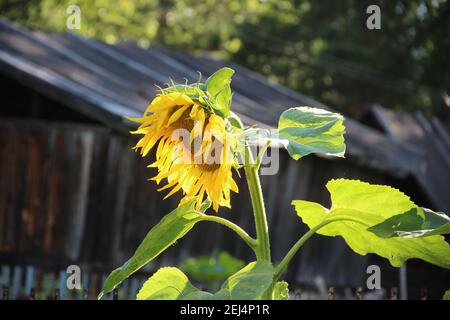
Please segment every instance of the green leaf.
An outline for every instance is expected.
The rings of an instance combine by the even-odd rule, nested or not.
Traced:
[[[212,294],[200,290],[193,286],[185,274],[179,269],[172,267],[166,267],[160,269],[151,277],[146,281],[137,295],[137,300],[181,300],[185,299],[190,300],[197,300],[206,299],[212,297]]]
[[[317,233],[327,236],[341,236],[354,251],[359,254],[375,253],[388,259],[392,265],[397,267],[403,264],[407,259],[418,258],[441,267],[450,268],[450,247],[443,237],[438,234],[420,238],[381,238],[367,229],[383,222],[396,215],[402,214],[417,207],[407,196],[398,190],[387,186],[374,185],[356,180],[337,179],[328,182],[327,187],[331,195],[332,205],[330,211],[319,204],[300,200],[292,201],[297,213],[306,224],[311,228],[331,219],[350,219],[354,221],[335,221],[319,229]]]
[[[230,108],[232,95],[230,86],[232,75],[234,74],[234,70],[230,68],[225,67],[218,70],[212,75],[208,78],[205,84],[206,85],[206,89],[210,96],[210,98],[214,103],[213,108],[220,113],[223,117],[228,117]]]
[[[196,258],[189,258],[183,261],[183,262],[180,268],[192,278],[199,281],[214,282],[227,278],[244,266],[244,262],[231,256],[228,252],[221,252],[219,255],[203,256]]]
[[[288,140],[287,150],[291,157],[296,160],[311,153],[319,153],[331,156],[343,157],[345,152],[345,145],[344,138],[345,128],[343,122],[344,118],[339,114],[316,108],[304,107],[296,107],[284,111],[279,119],[278,132],[281,138]]]
[[[450,289],[446,291],[443,296],[443,300],[450,300]]]
[[[442,234],[450,234],[450,218],[445,214],[441,212],[435,212],[429,209],[416,207],[403,214],[396,215],[368,229],[370,231],[382,238],[399,237],[412,238],[419,237],[423,237]]]
[[[234,113],[234,112],[230,110],[229,115],[227,119],[232,126],[236,129],[242,129],[244,126],[241,120],[238,115]]]
[[[275,284],[274,288],[273,295],[274,300],[288,300],[289,298],[289,294],[288,283],[284,281],[279,281]]]
[[[177,208],[162,218],[160,222],[149,231],[145,238],[139,246],[134,254],[125,264],[111,272],[111,274],[106,279],[99,297],[100,300],[102,295],[110,292],[125,279],[156,257],[176,241],[185,235],[194,225],[198,221],[197,219],[201,215],[194,210],[195,198],[189,202]]]
[[[230,293],[230,299],[235,300],[249,300],[258,299],[272,284],[274,270],[270,262],[264,261],[259,261],[257,262],[252,262],[228,278],[221,287],[222,290],[225,289]]]
[[[192,85],[182,84],[178,84],[162,89],[164,93],[168,93],[177,92],[182,93],[188,96],[192,99],[199,99],[204,95],[203,88],[204,90],[204,85],[200,83],[190,84]]]
[[[219,291],[214,294],[201,291],[192,285],[185,274],[179,269],[172,267],[161,268],[151,277],[146,281],[137,296],[137,300],[238,300],[257,299],[271,286],[273,278],[273,267],[269,262],[263,261],[258,262],[252,262],[228,278],[224,283]],[[284,285],[278,288],[285,293]]]

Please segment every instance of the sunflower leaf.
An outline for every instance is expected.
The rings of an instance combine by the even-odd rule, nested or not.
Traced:
[[[343,157],[345,152],[345,145],[344,138],[345,128],[343,122],[344,119],[342,115],[330,112],[322,109],[306,107],[291,108],[283,112],[279,120],[278,131],[280,138],[288,140],[287,150],[291,157],[296,160],[311,153],[319,153],[331,156]]]
[[[160,268],[155,274],[146,281],[137,295],[137,300],[251,300],[258,299],[269,288],[272,283],[273,277],[273,267],[268,261],[260,261],[250,263],[228,278],[221,287],[219,291],[214,294],[201,291],[192,285],[185,274],[177,268],[171,267]],[[287,286],[283,285],[278,288],[285,294]]]
[[[231,84],[231,79],[234,73],[234,70],[230,68],[225,67],[218,70],[208,78],[205,84],[206,85],[206,89],[210,97],[210,99],[213,103],[212,106],[220,115],[227,118],[229,114],[232,96],[230,84]]]
[[[274,300],[288,300],[289,298],[289,294],[288,283],[284,281],[277,281],[274,287],[273,296]]]
[[[232,300],[249,300],[258,299],[272,284],[274,270],[270,262],[262,260],[263,261],[252,262],[228,278],[223,284],[220,291],[224,290],[228,291]]]
[[[331,194],[332,206],[329,210],[316,203],[298,200],[292,201],[297,213],[306,224],[311,228],[329,219],[344,218],[348,221],[335,221],[319,229],[317,233],[326,236],[340,236],[345,240],[352,250],[361,255],[373,253],[388,259],[393,266],[401,266],[407,259],[418,258],[441,267],[450,269],[450,246],[441,235],[430,235],[426,237],[406,238],[397,237],[383,238],[368,230],[392,217],[406,213],[417,207],[407,196],[398,190],[387,186],[374,185],[356,180],[336,179],[327,183],[327,188]]]
[[[100,300],[103,294],[111,292],[114,288],[135,272],[155,258],[176,241],[184,236],[194,225],[198,221],[197,218],[200,217],[200,213],[196,212],[194,208],[196,199],[193,199],[189,202],[180,206],[162,218],[159,223],[150,230],[131,258],[120,267],[112,271],[105,281],[101,292],[98,297]]]
[[[435,212],[426,208],[415,207],[405,213],[393,216],[378,224],[371,227],[372,228],[367,229],[382,238],[401,237],[412,238],[419,237],[423,237],[442,234],[450,234],[450,218],[445,214],[441,212]]]
[[[181,300],[185,299],[192,300],[199,300],[211,298],[212,294],[200,290],[193,286],[185,274],[177,268],[173,267],[166,267],[160,269],[151,277],[146,281],[140,290],[137,295],[137,300]]]

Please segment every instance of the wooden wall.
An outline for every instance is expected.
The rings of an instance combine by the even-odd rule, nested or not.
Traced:
[[[174,197],[163,201],[164,194],[156,192],[157,186],[153,181],[146,180],[156,173],[145,167],[152,159],[143,159],[130,149],[135,141],[128,136],[112,131],[104,126],[30,120],[1,119],[0,127],[0,257],[13,257],[22,261],[45,261],[62,265],[74,262],[90,268],[97,268],[108,271],[124,262],[133,252],[148,231],[166,213],[176,207],[178,198]],[[294,199],[315,200],[327,205],[330,199],[324,185],[329,179],[340,177],[358,178],[373,182],[383,182],[383,176],[367,169],[356,166],[350,161],[332,160],[311,156],[297,162],[292,160],[283,152],[280,156],[280,170],[276,176],[263,176],[262,181],[269,221],[274,259],[279,261],[288,249],[306,229],[289,203]],[[360,285],[365,272],[366,258],[352,253],[340,239],[323,238],[315,237],[308,243],[289,269],[289,278],[303,283],[313,282],[316,276],[321,275],[329,284]],[[199,224],[184,238],[148,266],[146,270],[152,270],[161,265],[177,264],[183,257],[207,254],[214,250],[223,249],[242,259],[252,260],[252,253],[237,236],[221,226],[206,222]],[[253,234],[252,224],[253,218],[245,180],[239,179],[240,192],[232,197],[233,208],[221,210],[220,214],[236,222]]]

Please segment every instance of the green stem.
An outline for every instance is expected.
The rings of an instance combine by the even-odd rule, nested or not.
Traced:
[[[247,232],[237,225],[230,221],[226,219],[217,216],[213,216],[202,214],[200,218],[198,219],[201,221],[210,221],[218,223],[223,225],[227,227],[237,233],[255,253],[256,255],[257,247],[257,241],[250,236],[249,236]]]
[[[251,152],[250,147],[246,147],[245,152],[245,163],[244,168],[247,181],[252,204],[255,222],[258,246],[257,251],[257,259],[271,261],[270,246],[269,237],[266,214],[263,199],[262,191],[257,168],[253,164],[253,158]]]
[[[258,155],[258,163],[255,165],[250,147],[246,144],[244,154],[244,169],[247,181],[252,204],[254,215],[256,231],[256,237],[257,245],[255,253],[256,253],[257,260],[265,260],[271,262],[271,257],[269,237],[266,214],[263,199],[262,190],[258,174],[260,164],[263,154],[260,158]],[[263,294],[262,299],[271,299],[272,297],[273,285]],[[243,129],[243,125],[238,116],[236,121],[237,127]]]
[[[255,165],[258,171],[262,163],[262,161],[267,150],[270,145],[270,141],[268,141],[260,150],[257,157]]]
[[[300,238],[288,252],[282,260],[275,269],[273,283],[275,283],[279,278],[286,270],[288,265],[296,253],[308,239],[320,229],[330,223],[340,221],[349,221],[359,223],[367,226],[366,224],[356,219],[349,218],[345,217],[336,217],[338,218],[333,218],[323,221],[311,229]]]
[[[261,185],[258,173],[258,166],[255,165],[250,147],[246,145],[244,157],[244,168],[247,181],[252,204],[255,222],[257,241],[257,250],[256,252],[257,260],[265,260],[271,262],[271,257],[269,237],[266,214],[264,204]],[[273,286],[270,286],[268,290],[260,297],[264,300],[271,300],[272,296]]]

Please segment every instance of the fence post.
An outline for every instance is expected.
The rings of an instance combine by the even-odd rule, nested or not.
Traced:
[[[334,287],[329,287],[328,292],[328,300],[334,300]]]
[[[3,286],[3,300],[9,300],[9,287],[7,286]]]
[[[89,297],[89,293],[87,288],[84,288],[83,291],[83,300],[88,300]]]
[[[427,300],[428,296],[428,292],[427,288],[421,288],[421,294],[420,299],[423,300]]]
[[[356,291],[356,300],[362,300],[362,287],[358,287]]]
[[[30,293],[29,300],[35,300],[35,288],[31,288]]]
[[[57,287],[55,290],[54,288],[54,300],[59,300],[60,298],[60,291]]]
[[[397,287],[393,287],[392,289],[391,287],[390,296],[390,300],[397,300],[398,298],[398,292]]]
[[[295,300],[301,300],[302,298],[302,291],[301,289],[297,289],[294,294],[295,296]]]

